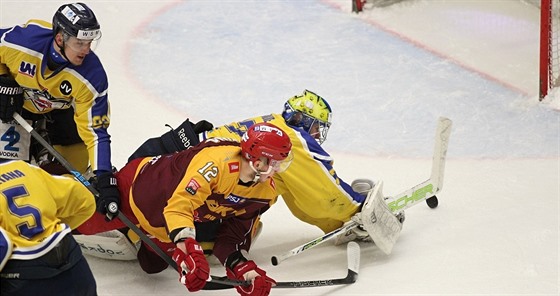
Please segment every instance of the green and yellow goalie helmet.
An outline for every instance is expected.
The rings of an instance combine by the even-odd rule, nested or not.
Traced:
[[[321,144],[325,141],[331,123],[332,111],[327,101],[316,94],[308,90],[305,90],[302,95],[298,95],[288,99],[284,105],[284,109],[282,115],[288,125],[305,131],[317,140]]]

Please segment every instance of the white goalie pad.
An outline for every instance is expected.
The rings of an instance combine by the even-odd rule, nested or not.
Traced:
[[[387,255],[391,253],[392,249],[398,238],[402,229],[402,225],[388,207],[382,195],[382,190],[383,182],[379,181],[374,188],[374,189],[369,192],[361,212],[361,221],[365,229],[371,237],[378,248],[382,250]]]
[[[93,235],[74,235],[74,237],[80,246],[83,254],[105,259],[116,260],[136,260],[137,256],[138,248],[129,241],[124,234],[116,230],[100,233]]]

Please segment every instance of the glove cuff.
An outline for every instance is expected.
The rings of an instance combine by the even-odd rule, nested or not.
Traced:
[[[239,279],[245,279],[244,275],[249,272],[252,271],[256,271],[258,268],[255,262],[251,260],[248,261],[239,263],[234,267],[231,270],[235,277]]]
[[[246,257],[244,257],[242,253],[239,251],[235,251],[235,252],[229,255],[226,260],[224,266],[229,269],[232,270],[239,264],[249,261]]]
[[[105,172],[107,173],[102,173],[97,176],[97,184],[98,188],[105,188],[110,187],[117,186],[117,180],[113,173],[111,172]]]
[[[196,232],[195,228],[187,227],[183,227],[185,228],[180,228],[172,230],[169,234],[169,237],[173,243],[177,244],[179,242],[185,241],[189,239],[191,239],[195,240],[196,236]]]

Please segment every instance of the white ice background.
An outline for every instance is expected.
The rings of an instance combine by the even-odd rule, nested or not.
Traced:
[[[333,109],[333,124],[324,147],[335,156],[335,168],[346,182],[362,176],[384,181],[384,195],[394,195],[429,178],[435,123],[440,115],[454,120],[443,189],[437,210],[421,205],[409,209],[403,231],[391,255],[385,255],[373,245],[362,244],[359,280],[350,286],[296,289],[273,289],[271,295],[559,295],[559,243],[560,153],[560,95],[556,91],[542,102],[538,102],[538,72],[539,10],[522,0],[462,0],[446,1],[410,0],[358,14],[350,13],[350,0],[268,0],[116,1],[88,1],[101,22],[103,36],[97,51],[109,75],[114,165],[123,166],[129,154],[144,140],[167,131],[165,124],[176,125],[187,117],[193,120],[206,119],[217,125],[278,111],[285,100],[307,88],[325,97]],[[277,281],[295,281],[343,277],[346,273],[345,247],[326,243],[273,267],[269,258],[322,235],[318,229],[294,219],[281,200],[264,217],[264,230],[251,251],[252,258]],[[190,293],[177,281],[177,273],[170,269],[155,275],[144,274],[136,262],[117,262],[88,257],[101,295],[184,295]],[[35,18],[49,20],[61,1],[0,0],[0,26],[7,27]],[[201,291],[198,295],[237,295],[233,290]],[[224,274],[220,265],[212,265],[212,274]]]

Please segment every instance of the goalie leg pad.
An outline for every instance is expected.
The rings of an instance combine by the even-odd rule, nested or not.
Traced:
[[[106,232],[100,233],[93,235],[74,235],[74,237],[80,246],[83,254],[105,259],[116,260],[136,260],[139,246],[134,245],[128,240],[124,234],[117,230],[113,230]]]

